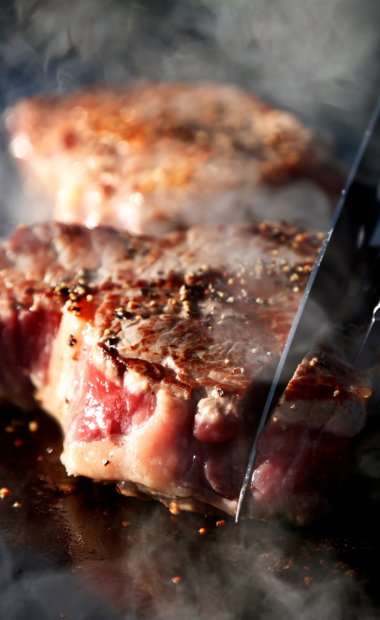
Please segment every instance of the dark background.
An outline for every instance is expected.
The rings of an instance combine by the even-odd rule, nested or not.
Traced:
[[[172,516],[164,507],[119,497],[114,488],[67,478],[59,460],[61,446],[59,429],[40,411],[25,420],[38,419],[39,431],[31,434],[21,412],[3,406],[0,433],[0,487],[9,487],[13,494],[0,502],[0,618],[27,620],[67,617],[87,620],[133,618],[172,620],[234,619],[369,620],[380,617],[379,570],[379,461],[376,450],[376,419],[361,442],[371,448],[358,453],[356,472],[346,483],[332,517],[323,523],[302,531],[285,524],[244,523],[236,527],[228,518],[224,527],[216,527],[216,520],[198,515]],[[138,78],[170,80],[230,82],[259,94],[268,101],[293,112],[319,130],[333,135],[341,159],[351,163],[380,91],[380,2],[376,0],[123,0],[1,0],[0,5],[0,106],[2,111],[21,97],[44,91],[65,92],[93,82],[113,83]],[[0,236],[6,235],[19,220],[33,219],[33,209],[23,196],[18,178],[7,156],[4,131],[0,135]],[[14,420],[15,432],[9,433],[4,429]],[[183,578],[177,585],[171,580],[175,575]]]
[[[1,0],[0,92],[2,108],[19,98],[43,90],[63,92],[94,81],[115,82],[142,77],[159,80],[201,80],[229,82],[255,92],[271,102],[294,112],[313,124],[337,134],[341,151],[354,146],[367,121],[380,88],[380,4],[377,0],[228,0],[64,0]]]
[[[113,83],[138,78],[161,80],[208,81],[229,82],[256,93],[269,102],[294,112],[306,122],[335,137],[339,155],[347,164],[351,163],[380,91],[380,0],[0,0],[0,108],[4,109],[21,97],[44,91],[65,92],[93,82]],[[3,132],[0,136],[0,236],[5,236],[20,219],[30,221],[31,209],[21,194],[14,171],[5,154],[5,140]]]

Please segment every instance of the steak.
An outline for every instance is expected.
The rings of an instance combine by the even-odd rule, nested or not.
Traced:
[[[97,481],[116,482],[122,494],[161,499],[174,513],[185,510],[236,512],[237,500],[258,419],[262,410],[266,382],[281,353],[318,252],[322,236],[289,224],[255,223],[243,226],[205,225],[167,235],[161,239],[134,236],[103,227],[91,228],[55,222],[19,227],[0,251],[0,301],[0,384],[2,396],[27,408],[36,401],[60,422],[65,436],[62,460],[69,474],[89,476]],[[246,515],[267,519],[285,515],[298,524],[324,513],[344,474],[350,443],[364,425],[367,399],[371,392],[367,374],[354,371],[340,360],[341,354],[331,349],[323,363],[304,360],[260,439]]]
[[[308,355],[298,368],[259,438],[247,509],[249,516],[257,518],[272,519],[285,516],[298,525],[305,525],[329,512],[331,508],[331,501],[348,473],[351,463],[351,452],[353,441],[365,426],[367,414],[367,402],[372,393],[370,373],[351,368],[337,345],[340,337],[335,335],[337,342],[320,356]]]
[[[215,85],[135,83],[118,89],[102,88],[84,90],[64,97],[44,95],[20,102],[8,115],[6,123],[10,133],[10,151],[22,165],[29,186],[36,188],[55,204],[54,217],[60,221],[85,223],[89,228],[104,223],[136,233],[159,235],[206,222],[240,223],[254,219],[289,219],[305,226],[326,229],[331,215],[331,205],[342,186],[342,175],[333,159],[330,146],[288,113],[274,109],[253,96],[230,86]]]

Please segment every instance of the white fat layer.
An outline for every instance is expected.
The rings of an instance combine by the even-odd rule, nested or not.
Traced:
[[[68,410],[68,406],[78,384],[78,368],[90,342],[94,342],[94,337],[91,333],[92,329],[85,319],[79,317],[65,309],[57,336],[54,341],[46,380],[42,386],[37,383],[37,398],[40,402],[42,407],[48,411],[63,424]],[[76,343],[71,346],[67,343],[71,340],[76,339]]]
[[[179,495],[176,475],[186,452],[187,440],[181,431],[188,415],[188,409],[183,401],[172,396],[166,390],[159,390],[157,394],[157,405],[151,417],[142,424],[133,423],[127,435],[118,438],[121,444],[114,443],[118,440],[106,439],[89,443],[84,443],[75,441],[69,444],[66,441],[61,459],[70,475],[84,475],[100,480],[129,480],[163,492],[172,495]],[[104,460],[110,460],[109,466],[104,467]],[[190,494],[188,489],[185,494]]]
[[[191,491],[181,487],[177,481],[178,471],[188,467],[183,465],[184,457],[188,452],[188,436],[183,430],[187,423],[189,408],[185,400],[171,393],[166,389],[158,389],[156,396],[156,406],[150,417],[144,412],[134,417],[129,433],[123,439],[119,446],[109,439],[84,444],[76,442],[71,444],[65,443],[62,461],[71,475],[83,475],[99,480],[129,480],[170,495],[191,495]],[[89,343],[95,341],[92,329],[83,318],[76,316],[65,308],[59,331],[54,343],[46,384],[38,390],[38,398],[43,408],[50,412],[65,427],[69,417],[69,403],[79,385],[84,360],[90,355],[94,364],[102,362],[102,367],[108,375],[105,360],[101,357],[96,347],[87,349]],[[136,395],[148,392],[149,386],[148,379],[129,369],[124,376],[124,389]],[[71,337],[77,341],[72,347],[68,343]],[[109,460],[110,464],[105,467],[104,460]]]
[[[231,515],[236,514],[237,501],[224,498],[210,490],[199,488],[195,489],[182,485],[178,482],[168,485],[162,484],[161,470],[157,471],[156,475],[138,477],[134,468],[132,455],[125,443],[116,446],[112,440],[108,439],[90,443],[74,442],[66,446],[61,458],[61,460],[70,475],[85,475],[99,481],[114,481],[121,480],[130,481],[144,486],[144,493],[150,493],[159,500],[161,495],[168,499],[172,498],[174,501],[179,498],[195,498],[213,506]],[[160,467],[164,466],[161,461]]]

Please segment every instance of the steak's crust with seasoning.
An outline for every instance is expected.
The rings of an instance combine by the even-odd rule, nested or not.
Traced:
[[[263,223],[243,226],[203,226],[168,235],[159,241],[146,237],[137,238],[102,227],[93,230],[58,222],[18,228],[0,251],[0,305],[1,387],[3,396],[25,406],[34,398],[61,423],[65,436],[62,460],[70,474],[85,475],[104,482],[119,482],[119,490],[128,495],[158,498],[174,510],[224,510],[233,516],[263,398],[262,386],[270,366],[279,359],[321,242],[321,235],[301,231],[292,225]],[[297,522],[308,522],[321,506],[297,509],[298,495],[289,490],[286,500],[279,502],[273,484],[261,473],[259,499],[253,488],[248,515],[264,518],[286,515]],[[257,455],[270,467],[285,450],[294,450],[287,440],[292,434],[282,434],[282,450],[267,448],[265,431]],[[359,419],[350,438],[364,421],[365,399],[353,392],[352,420]],[[309,418],[301,415],[295,426],[309,428]],[[317,444],[311,440],[304,449],[310,454]],[[304,481],[301,496],[306,497],[310,490]],[[359,384],[367,379],[359,374]]]
[[[316,518],[326,515],[331,509],[331,501],[345,478],[349,469],[352,443],[362,430],[366,422],[368,398],[372,395],[371,373],[351,367],[346,361],[355,338],[346,339],[338,330],[318,354],[308,354],[298,368],[288,385],[279,403],[271,415],[259,439],[246,510],[251,517],[273,519],[285,516],[298,525],[306,525]]]
[[[85,90],[65,96],[40,96],[20,102],[8,115],[6,123],[10,131],[10,149],[27,174],[28,187],[38,187],[55,203],[55,219],[70,222],[80,222],[92,226],[106,224],[124,228],[134,233],[160,234],[205,222],[237,223],[259,218],[286,219],[287,205],[291,203],[290,217],[298,217],[297,222],[311,226],[309,212],[311,202],[317,226],[327,227],[331,212],[328,194],[341,189],[342,179],[328,146],[290,114],[270,107],[251,95],[230,86],[213,84],[133,83],[120,89],[101,88]],[[293,182],[283,199],[276,199],[278,188]]]

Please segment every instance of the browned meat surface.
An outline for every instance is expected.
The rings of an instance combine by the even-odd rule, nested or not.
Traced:
[[[240,223],[254,219],[291,219],[297,223],[322,229],[327,226],[331,214],[330,191],[341,190],[342,178],[332,160],[331,150],[290,114],[271,108],[253,96],[230,86],[204,85],[138,83],[117,89],[101,88],[81,91],[64,97],[41,96],[21,102],[9,113],[6,121],[10,134],[10,150],[22,165],[27,179],[27,186],[37,188],[55,204],[55,218],[62,221],[84,223],[89,227],[105,224],[123,228],[133,233],[161,234],[206,222]]]
[[[146,498],[153,495],[174,510],[224,511],[234,514],[258,416],[263,406],[262,385],[269,367],[281,353],[320,244],[320,235],[302,232],[293,225],[254,224],[243,226],[203,226],[168,235],[159,241],[146,237],[137,238],[102,227],[93,230],[57,222],[18,228],[0,253],[0,307],[1,387],[4,397],[24,405],[33,395],[61,424],[66,435],[62,460],[70,474],[89,476],[100,481],[116,481],[124,494]],[[349,371],[335,356],[330,366],[304,361],[261,438],[247,515],[265,518],[284,516],[303,524],[322,512],[346,469],[343,461],[350,441],[364,423],[366,397],[370,392],[365,374]]]
[[[251,493],[248,497],[248,514],[253,517],[271,519],[285,515],[294,522],[301,525],[308,524],[314,518],[325,515],[331,508],[331,501],[348,472],[353,439],[358,436],[366,421],[368,398],[373,394],[369,374],[350,367],[346,362],[338,346],[320,356],[308,355],[299,367],[264,429],[258,443],[258,449],[251,482]]]

